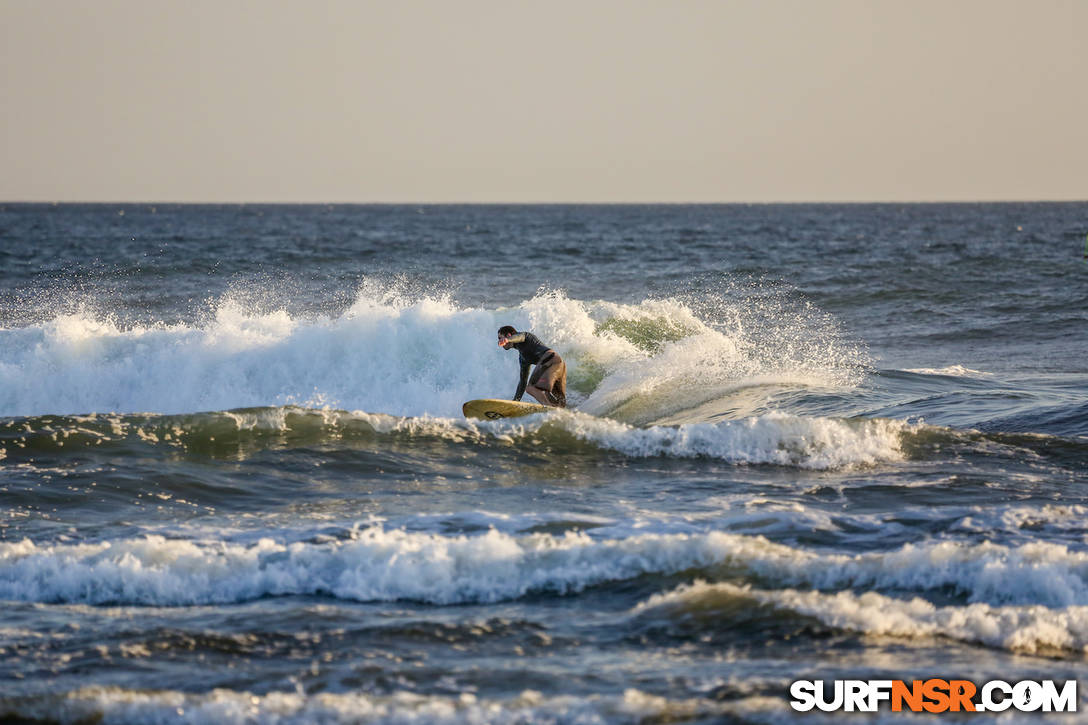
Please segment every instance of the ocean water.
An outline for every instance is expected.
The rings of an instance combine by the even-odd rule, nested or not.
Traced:
[[[1079,679],[1082,715],[1088,702],[1088,265],[1083,259],[1088,203],[931,205],[333,206],[0,205],[0,719],[18,722],[231,723],[792,722],[788,684],[797,679]],[[464,421],[463,400],[513,395],[518,361],[494,344],[500,324],[533,330],[568,361],[571,409],[509,421]]]

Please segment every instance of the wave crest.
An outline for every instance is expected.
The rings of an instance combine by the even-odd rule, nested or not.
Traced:
[[[246,601],[273,595],[320,594],[361,601],[415,600],[437,604],[480,603],[518,599],[535,592],[565,594],[648,575],[673,575],[695,569],[705,578],[738,578],[760,586],[809,587],[822,591],[847,589],[955,593],[969,604],[1061,607],[1088,606],[1088,556],[1054,544],[1027,544],[1015,547],[947,542],[904,546],[898,550],[854,555],[821,552],[774,543],[762,537],[720,532],[632,535],[619,538],[598,538],[586,533],[516,535],[492,529],[478,536],[451,536],[372,527],[351,530],[344,540],[282,543],[266,537],[253,544],[169,539],[157,536],[89,544],[0,543],[0,599],[47,602],[118,603],[175,606]]]
[[[437,442],[500,446],[533,444],[561,454],[582,451],[614,452],[629,457],[709,458],[739,464],[770,464],[815,469],[833,469],[899,460],[901,435],[911,427],[893,420],[848,420],[772,413],[739,420],[641,427],[567,410],[513,420],[491,422],[429,417],[401,417],[370,413],[281,407],[249,409],[177,416],[131,415],[66,416],[0,420],[0,453],[16,460],[39,453],[124,444],[165,446],[198,455],[242,457],[267,447],[341,442],[349,446],[392,437],[421,447]]]
[[[835,324],[813,310],[760,317],[761,327],[749,319],[770,304],[742,300],[698,306],[680,299],[650,299],[628,304],[570,299],[560,292],[544,291],[512,308],[486,309],[459,306],[447,296],[410,295],[364,283],[354,302],[338,315],[305,317],[275,308],[258,311],[228,295],[214,304],[208,319],[191,323],[126,325],[87,311],[67,313],[26,327],[0,330],[0,416],[151,412],[173,414],[255,407],[294,405],[366,410],[404,417],[455,417],[466,399],[509,396],[517,385],[517,357],[494,346],[494,332],[501,323],[535,331],[567,360],[572,397],[590,414],[618,414],[629,422],[646,423],[714,399],[750,381],[783,381],[790,385],[853,385],[865,358],[858,346],[845,340]],[[622,410],[634,398],[640,404]]]
[[[633,612],[636,616],[645,616],[654,612],[698,611],[703,618],[719,609],[726,618],[742,602],[770,607],[813,618],[828,626],[870,635],[912,639],[941,637],[1029,654],[1046,654],[1065,651],[1088,652],[1088,606],[1082,605],[1053,609],[1041,605],[997,606],[981,603],[958,606],[939,606],[919,597],[907,599],[895,598],[875,592],[858,593],[843,591],[832,594],[813,590],[766,590],[726,583],[712,584],[699,580],[664,594],[656,595],[638,605]]]

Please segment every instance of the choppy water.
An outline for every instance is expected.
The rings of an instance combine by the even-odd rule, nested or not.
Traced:
[[[796,679],[1075,679],[1088,683],[1088,263],[1082,259],[1088,204],[633,206],[0,206],[0,718],[55,722],[789,722],[788,684]],[[572,410],[511,421],[467,422],[459,413],[464,399],[513,395],[517,360],[493,344],[499,324],[533,330],[568,361]]]

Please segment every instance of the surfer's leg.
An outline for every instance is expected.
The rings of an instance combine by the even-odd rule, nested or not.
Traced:
[[[556,395],[555,390],[561,379],[565,379],[565,364],[558,355],[554,355],[545,368],[538,374],[534,373],[535,379],[530,387],[541,394],[531,393],[545,405],[560,407],[565,406],[565,395]],[[561,390],[565,391],[565,384]]]
[[[527,386],[526,391],[527,392],[542,405],[552,406],[555,404],[548,400],[546,392],[543,390],[534,386]]]
[[[554,400],[554,404],[560,407],[566,407],[566,366],[564,361],[561,360],[555,365],[556,371],[554,378],[554,382],[551,388],[551,395]]]
[[[549,405],[557,407],[565,407],[565,364],[557,355],[538,382],[537,387],[543,391]]]
[[[544,405],[554,405],[546,397],[547,389],[541,381],[547,370],[539,365],[537,365],[529,379],[526,390],[530,395],[540,403]]]

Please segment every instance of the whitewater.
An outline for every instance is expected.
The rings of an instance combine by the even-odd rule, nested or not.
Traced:
[[[640,397],[672,395],[674,401],[657,401],[672,408],[691,403],[696,388],[718,392],[746,385],[797,382],[830,386],[846,384],[865,363],[864,354],[842,342],[837,350],[833,324],[814,318],[827,329],[796,331],[788,349],[766,343],[768,330],[748,331],[740,309],[717,327],[701,320],[682,300],[649,298],[635,305],[570,299],[561,292],[542,292],[510,308],[488,309],[462,307],[445,297],[405,298],[399,289],[375,290],[367,283],[350,306],[336,317],[294,317],[283,309],[256,314],[229,296],[216,300],[210,318],[195,324],[126,325],[88,313],[60,315],[36,324],[1,331],[3,392],[0,413],[10,416],[50,413],[135,412],[183,413],[263,406],[271,404],[335,407],[404,416],[460,416],[460,404],[483,391],[508,392],[513,361],[483,344],[503,322],[538,331],[570,361],[570,385],[581,394],[576,408],[596,415]]]
[[[0,622],[0,719],[27,722],[694,722],[790,722],[789,685],[795,679],[1076,679],[1088,681],[1088,371],[1082,334],[1088,300],[1067,259],[1087,209],[1083,204],[978,205],[618,206],[213,206],[0,205]],[[571,408],[512,420],[464,420],[462,402],[514,394],[517,357],[494,346],[495,329],[506,324],[533,331],[567,361]],[[556,252],[534,277],[519,267],[529,237]]]

